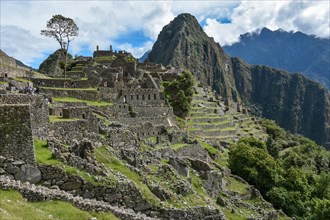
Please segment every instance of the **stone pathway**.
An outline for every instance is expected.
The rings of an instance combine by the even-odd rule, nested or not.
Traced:
[[[19,191],[22,195],[30,201],[38,201],[55,200],[59,200],[71,203],[78,208],[82,210],[93,211],[112,212],[116,216],[121,219],[126,220],[151,220],[156,218],[150,218],[140,212],[136,212],[131,209],[124,208],[110,205],[109,203],[102,201],[98,201],[94,199],[84,199],[79,196],[75,196],[62,190],[57,189],[53,189],[42,186],[37,186],[28,182],[23,183],[20,181],[12,180],[7,176],[2,175],[0,178],[0,189],[6,190],[10,190],[10,189]]]

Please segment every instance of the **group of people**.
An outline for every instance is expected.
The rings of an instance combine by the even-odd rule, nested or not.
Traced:
[[[69,82],[65,81],[63,84],[63,88],[69,88],[70,86]],[[76,88],[76,83],[75,82],[71,82],[71,88]]]
[[[34,87],[30,85],[24,88],[24,93],[30,94],[32,95],[41,93],[40,92],[40,88],[38,87]]]

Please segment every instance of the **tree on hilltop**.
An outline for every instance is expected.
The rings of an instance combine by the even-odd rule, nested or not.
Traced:
[[[44,35],[51,38],[55,38],[56,40],[60,45],[61,49],[65,54],[64,74],[65,76],[63,77],[66,77],[66,73],[67,55],[69,47],[70,42],[75,39],[73,38],[79,35],[78,34],[79,29],[73,19],[59,15],[53,15],[53,17],[48,21],[47,22],[47,26],[45,30],[41,30],[41,35]]]

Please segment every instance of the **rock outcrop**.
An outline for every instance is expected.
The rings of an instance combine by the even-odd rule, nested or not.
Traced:
[[[39,68],[39,72],[51,76],[55,77],[56,76],[62,76],[64,73],[64,69],[65,54],[61,51],[63,50],[59,49],[52,54],[44,61],[40,64]],[[66,60],[69,61],[72,57],[69,53]]]

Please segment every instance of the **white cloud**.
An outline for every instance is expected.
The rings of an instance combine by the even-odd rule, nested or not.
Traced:
[[[55,51],[57,48],[55,41],[48,39],[33,36],[30,32],[24,29],[19,28],[15,26],[1,26],[1,49],[7,53],[8,51],[11,53],[7,54],[15,58],[22,57],[24,62],[29,65],[33,63],[34,61],[44,57],[44,52]]]
[[[207,34],[213,37],[222,45],[229,45],[239,40],[239,35],[247,32],[251,32],[261,28],[266,27],[273,30],[281,28],[290,31],[301,31],[308,34],[313,34],[320,37],[330,37],[330,18],[329,20],[330,9],[328,1],[299,1],[289,0],[287,1],[244,1],[237,7],[233,11],[230,17],[232,22],[229,24],[224,24],[220,23],[215,19],[210,18],[206,20],[206,24],[204,28]]]
[[[71,54],[77,54],[83,51],[89,50],[91,55],[97,44],[102,48],[108,48],[109,44],[113,44],[120,49],[130,50],[135,55],[142,54],[153,46],[151,41],[155,41],[163,26],[167,24],[179,13],[191,13],[200,21],[205,21],[205,32],[223,45],[232,43],[238,40],[239,34],[251,31],[266,26],[272,29],[282,28],[286,30],[297,30],[323,37],[329,36],[329,3],[325,1],[243,1],[216,1],[211,1],[1,1],[1,30],[0,47],[8,54],[28,63],[34,62],[57,48],[56,41],[40,36],[40,30],[45,28],[47,20],[53,15],[58,14],[73,18],[80,28],[79,35],[71,44]],[[144,33],[146,37],[139,42],[119,42],[118,37],[135,32]],[[228,16],[233,23],[227,24],[222,24],[217,21]],[[11,27],[8,33],[3,29]]]
[[[142,45],[135,47],[132,44],[128,43],[123,44],[119,45],[118,44],[118,48],[121,50],[124,50],[129,52],[133,54],[134,57],[139,58],[143,56],[145,52],[149,50],[153,46],[153,42],[151,41],[146,41],[148,42],[144,42]]]

